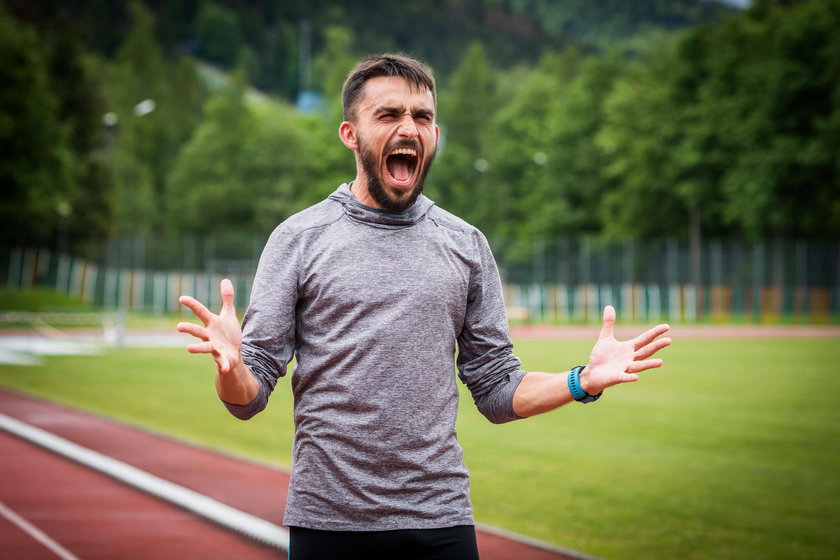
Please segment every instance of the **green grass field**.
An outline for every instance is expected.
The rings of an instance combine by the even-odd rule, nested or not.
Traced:
[[[611,389],[597,404],[570,406],[541,417],[499,426],[491,425],[475,411],[468,393],[463,392],[458,431],[472,475],[472,495],[478,521],[609,559],[835,559],[840,551],[840,385],[835,358],[836,339],[767,339],[763,340],[682,340],[663,352],[666,368],[645,374],[641,382]],[[218,448],[281,465],[289,465],[292,435],[291,398],[287,379],[281,380],[268,409],[249,422],[236,421],[219,405],[213,389],[211,361],[205,356],[190,356],[183,350],[125,350],[94,357],[53,357],[40,367],[0,366],[0,384]],[[515,348],[528,369],[558,372],[586,358],[590,345],[587,341],[526,341],[518,341]]]

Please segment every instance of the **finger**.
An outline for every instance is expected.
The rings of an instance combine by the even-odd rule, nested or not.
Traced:
[[[637,351],[634,356],[634,361],[643,360],[651,356],[663,348],[669,346],[672,342],[670,338],[661,338],[645,346]]]
[[[223,311],[227,312],[231,314],[235,314],[234,304],[233,306],[234,298],[234,290],[232,282],[226,278],[221,281],[220,289],[223,305]]]
[[[183,295],[179,298],[179,302],[187,307],[206,325],[209,323],[213,315],[204,305],[190,296]]]
[[[183,322],[177,323],[177,331],[188,334],[206,341],[208,337],[206,329],[200,326],[193,323]]]
[[[613,337],[613,333],[616,317],[616,313],[614,307],[608,304],[604,309],[603,316],[603,324],[598,338],[608,338]]]
[[[191,344],[187,346],[188,352],[193,353],[213,353],[213,346],[211,342],[206,341],[204,342]]]
[[[633,339],[633,347],[637,350],[650,343],[658,337],[670,330],[670,326],[666,324],[661,324],[652,328]]]
[[[652,359],[646,360],[635,361],[630,364],[625,371],[628,373],[638,373],[647,370],[660,367],[663,365],[663,361],[660,359]]]

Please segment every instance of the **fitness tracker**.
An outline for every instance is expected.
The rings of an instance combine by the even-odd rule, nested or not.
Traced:
[[[588,403],[596,401],[603,393],[603,391],[596,395],[590,395],[583,390],[580,384],[580,374],[585,366],[580,365],[571,369],[571,370],[568,376],[568,386],[571,394],[576,401],[583,403]]]

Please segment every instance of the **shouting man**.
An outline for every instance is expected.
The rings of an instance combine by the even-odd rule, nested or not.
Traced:
[[[663,363],[650,357],[671,342],[662,324],[627,342],[613,338],[614,309],[606,307],[601,333],[586,363],[561,374],[524,372],[510,342],[499,274],[487,242],[477,229],[435,205],[421,193],[439,141],[435,81],[429,68],[413,58],[381,54],[360,62],[347,78],[343,92],[344,119],[338,137],[354,153],[357,171],[353,181],[340,187],[325,200],[289,218],[275,229],[263,252],[241,328],[233,308],[233,287],[226,279],[221,286],[223,306],[218,316],[190,296],[180,298],[205,325],[182,323],[177,328],[202,340],[188,347],[191,352],[210,353],[216,362],[216,392],[233,415],[244,420],[261,411],[292,358],[297,360],[291,379],[295,428],[292,475],[284,523],[290,527],[290,559],[478,559],[467,471],[455,430],[458,396],[454,369],[470,391],[477,407],[491,422],[502,423],[543,413],[575,401],[592,402],[609,386],[638,380],[638,373]]]

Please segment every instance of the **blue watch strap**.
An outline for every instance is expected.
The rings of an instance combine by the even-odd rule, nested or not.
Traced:
[[[596,400],[602,395],[603,391],[597,395],[590,395],[583,390],[580,384],[580,374],[585,366],[580,365],[572,368],[568,376],[568,386],[571,394],[574,399],[579,402],[584,403],[594,402]]]

